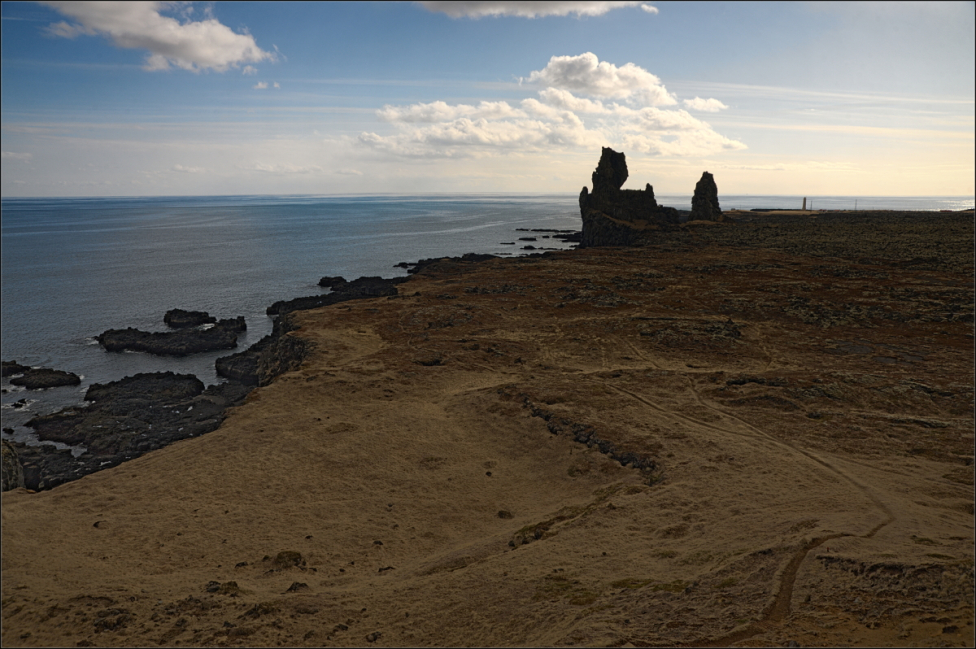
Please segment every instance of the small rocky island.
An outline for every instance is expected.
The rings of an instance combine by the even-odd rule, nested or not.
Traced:
[[[2,377],[10,377],[10,383],[31,390],[46,389],[56,387],[79,385],[82,379],[75,373],[48,368],[34,368],[22,365],[14,361],[2,361]]]
[[[192,312],[175,309],[165,313],[164,322],[176,331],[162,332],[146,332],[131,327],[124,329],[110,329],[96,336],[96,340],[109,352],[131,351],[144,352],[156,355],[182,356],[219,350],[231,349],[237,347],[237,337],[246,330],[245,320],[242,315],[235,318],[219,320],[205,312]]]

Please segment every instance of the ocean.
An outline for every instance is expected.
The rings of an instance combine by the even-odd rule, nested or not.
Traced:
[[[472,252],[505,255],[529,254],[522,247],[529,244],[539,249],[566,249],[572,245],[519,229],[577,230],[581,226],[577,197],[564,195],[490,195],[378,196],[274,196],[12,199],[0,200],[2,231],[2,360],[75,372],[84,378],[80,386],[29,392],[2,380],[2,437],[36,443],[24,421],[80,402],[89,384],[110,382],[139,372],[170,371],[195,374],[207,385],[220,381],[214,370],[215,358],[242,350],[270,332],[272,321],[264,311],[274,301],[321,293],[317,280],[324,275],[393,277],[406,274],[396,263]],[[220,319],[244,315],[248,328],[237,349],[172,359],[139,353],[106,353],[93,338],[106,329],[131,327],[164,332],[163,315],[171,308],[207,311]],[[811,197],[816,209],[854,209],[856,199],[858,209],[933,210],[972,208],[974,197]],[[721,196],[722,209],[800,208],[802,196]],[[690,210],[689,196],[661,196],[660,204]],[[519,242],[523,236],[537,236],[537,242]]]

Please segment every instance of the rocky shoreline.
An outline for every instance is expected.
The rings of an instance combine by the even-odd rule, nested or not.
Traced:
[[[225,419],[228,409],[243,403],[252,389],[270,384],[278,375],[297,369],[311,349],[307,340],[290,334],[298,329],[290,313],[351,301],[399,295],[397,287],[410,279],[410,275],[395,278],[365,277],[349,280],[339,277],[322,277],[319,286],[332,289],[330,293],[275,302],[266,312],[275,318],[271,333],[243,351],[216,359],[216,374],[227,381],[206,388],[195,376],[168,372],[142,373],[103,385],[91,384],[81,405],[30,419],[25,425],[34,430],[40,442],[55,442],[86,449],[81,455],[43,443],[35,446],[4,440],[3,491],[20,488],[41,492],[116,465],[181,440],[199,436],[217,429]],[[174,332],[145,332],[133,328],[108,330],[96,338],[108,352],[140,351],[158,355],[180,356],[236,347],[237,335],[247,329],[243,317],[219,320],[206,312],[171,309],[163,320]],[[32,368],[4,360],[3,373],[15,384],[34,390],[80,383],[80,377],[72,373],[45,368]],[[471,253],[453,258],[426,259],[397,265],[414,274],[433,264],[470,264],[498,257]]]

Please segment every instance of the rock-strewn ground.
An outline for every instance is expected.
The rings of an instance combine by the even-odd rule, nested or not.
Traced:
[[[973,223],[971,215],[892,216],[810,217],[739,216],[736,226],[694,226],[664,234],[646,248],[590,249],[531,258],[429,263],[394,295],[292,313],[310,353],[300,367],[255,390],[215,431],[36,495],[19,489],[3,495],[3,644],[8,645],[280,645],[768,645],[960,646],[973,644]]]

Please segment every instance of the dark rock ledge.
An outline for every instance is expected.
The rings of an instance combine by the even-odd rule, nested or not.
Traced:
[[[331,293],[297,298],[275,302],[266,311],[268,315],[282,315],[293,311],[317,308],[355,299],[397,296],[397,285],[406,281],[408,277],[399,277],[387,279],[375,276],[373,277],[361,277],[352,281],[347,281],[341,277],[324,277],[318,282],[321,287],[333,289]]]
[[[217,318],[201,311],[188,311],[181,309],[172,309],[165,314],[164,319],[164,323],[171,328],[178,329],[200,326],[206,324],[217,324]]]
[[[142,373],[106,384],[92,384],[83,399],[90,405],[73,407],[31,419],[26,425],[34,429],[40,440],[87,446],[87,452],[76,459],[69,450],[58,450],[49,445],[31,447],[15,443],[11,445],[16,451],[23,473],[23,486],[35,490],[48,489],[99,470],[113,466],[179,440],[213,431],[223,422],[226,408],[243,400],[249,390],[246,386],[231,382],[206,388],[194,375],[163,373]]]
[[[20,386],[33,390],[57,387],[79,385],[82,380],[79,376],[70,372],[46,368],[33,368],[19,364],[15,361],[3,361],[2,368],[2,377],[11,376],[10,384]]]
[[[220,320],[207,329],[197,328],[185,322],[197,321],[201,318],[169,318],[173,311],[167,313],[170,322],[179,322],[174,326],[183,327],[171,332],[145,332],[134,328],[118,329],[110,329],[97,336],[96,340],[108,351],[138,351],[157,355],[184,356],[191,354],[236,348],[238,335],[246,330],[246,324],[243,316],[231,319]],[[204,313],[205,318],[211,318]]]

